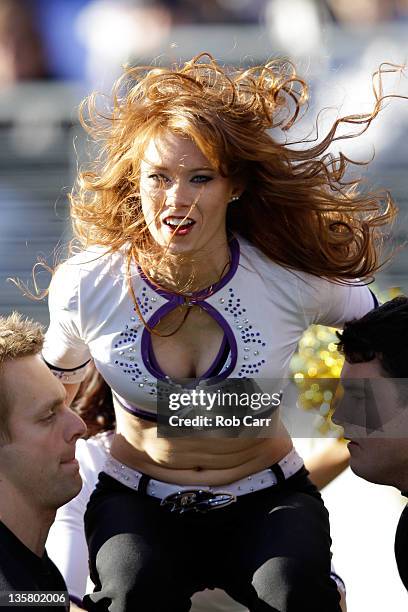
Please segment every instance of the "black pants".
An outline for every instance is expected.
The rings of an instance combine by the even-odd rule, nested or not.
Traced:
[[[172,513],[154,498],[130,489],[103,473],[89,502],[85,517],[85,525],[90,554],[91,576],[96,586],[94,593],[83,600],[88,610],[109,610],[115,612],[187,612],[190,608],[192,594],[207,587],[219,587],[252,612],[270,611],[289,612],[340,612],[339,597],[335,584],[330,578],[330,541],[328,514],[318,492],[308,479],[306,470],[302,469],[288,480],[267,489],[239,497],[236,502],[224,508],[212,510],[206,513],[190,512],[181,515]]]

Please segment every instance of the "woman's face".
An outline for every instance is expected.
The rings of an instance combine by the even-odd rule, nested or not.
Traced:
[[[148,143],[141,166],[140,190],[142,209],[147,226],[156,243],[169,249],[173,253],[182,253],[210,249],[226,243],[226,214],[229,201],[237,193],[229,179],[221,176],[192,140],[166,131],[163,135],[151,139]]]

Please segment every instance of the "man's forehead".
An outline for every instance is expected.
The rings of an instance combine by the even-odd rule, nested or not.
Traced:
[[[50,371],[39,355],[30,356],[12,360],[8,363],[5,372],[5,378],[8,394],[13,398],[15,407],[22,405],[26,413],[41,410],[43,406],[63,401],[66,395],[65,389],[61,383]]]
[[[382,378],[384,377],[380,361],[377,358],[368,362],[355,363],[351,363],[347,361],[344,363],[340,377],[342,381],[349,381],[350,386],[354,380],[372,378]]]

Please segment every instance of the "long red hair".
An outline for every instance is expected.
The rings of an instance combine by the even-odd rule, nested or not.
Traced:
[[[98,107],[96,95],[91,95],[81,106],[81,120],[88,133],[101,144],[100,155],[87,169],[80,171],[71,198],[71,211],[75,235],[83,249],[92,244],[102,245],[112,252],[127,246],[129,256],[141,262],[154,255],[149,249],[149,237],[141,208],[139,188],[140,163],[148,139],[167,129],[191,138],[223,176],[245,178],[246,187],[238,203],[231,204],[227,219],[228,229],[245,237],[273,261],[284,266],[342,282],[356,278],[369,279],[380,266],[380,249],[384,227],[394,219],[397,209],[388,191],[363,191],[361,178],[345,180],[346,170],[353,162],[340,153],[336,159],[327,149],[338,137],[338,126],[343,123],[357,125],[360,133],[366,129],[379,112],[383,101],[381,80],[384,66],[376,74],[378,85],[372,113],[340,117],[320,142],[297,148],[276,141],[270,132],[272,128],[289,132],[308,96],[307,85],[297,74],[291,62],[278,60],[256,67],[239,70],[221,67],[209,54],[201,54],[183,65],[170,68],[144,67],[129,67],[113,88],[113,105],[104,111]]]

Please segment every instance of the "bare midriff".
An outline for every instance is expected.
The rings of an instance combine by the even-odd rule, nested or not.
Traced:
[[[112,443],[111,454],[122,463],[147,474],[153,478],[167,482],[183,485],[221,485],[229,483],[271,466],[287,455],[292,448],[292,441],[276,413],[276,423],[272,429],[268,427],[268,438],[158,438],[156,424],[138,418],[119,408],[117,412],[117,430]]]
[[[292,442],[276,411],[267,429],[267,437],[228,438],[224,437],[206,438],[157,438],[157,424],[139,418],[116,406],[117,431],[112,444],[111,452],[116,459],[132,468],[139,470],[158,480],[185,485],[220,485],[229,483],[266,468],[281,460],[292,448]],[[217,354],[223,335],[222,330],[216,321],[200,308],[192,308],[188,318],[178,332],[168,337],[152,336],[152,343],[157,362],[165,373],[173,377],[187,378],[199,376],[208,369]],[[173,312],[156,328],[165,333],[175,328],[180,318],[180,313]]]

